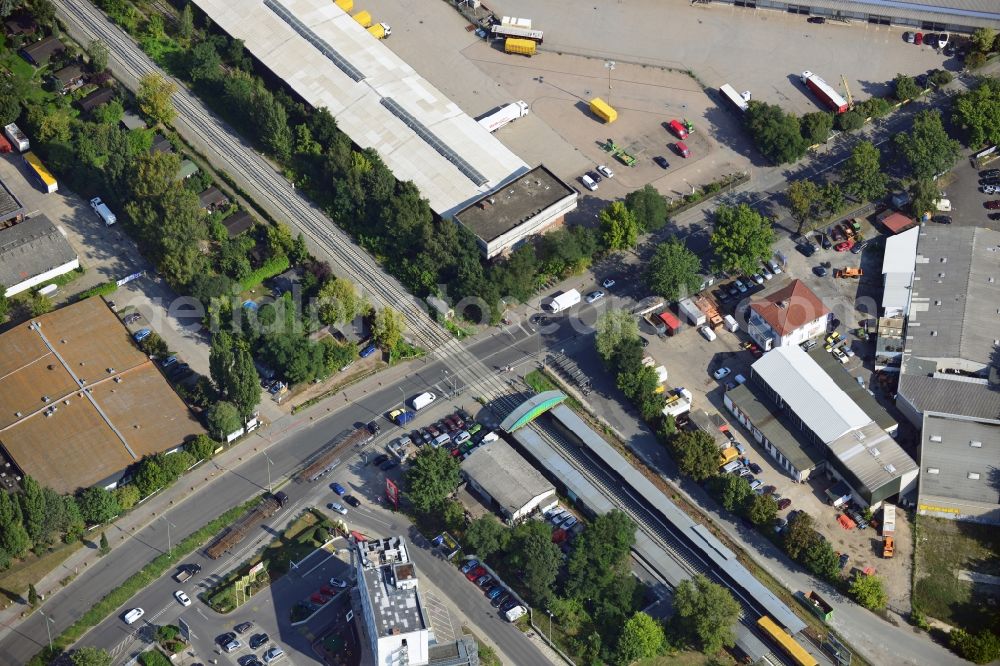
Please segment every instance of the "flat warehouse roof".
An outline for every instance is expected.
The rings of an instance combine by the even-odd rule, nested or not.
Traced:
[[[920,487],[920,495],[930,495],[986,504],[1000,504],[1000,493],[997,488],[994,476],[1000,463],[1000,420],[980,420],[927,413],[924,417],[921,438],[921,464],[923,468]],[[978,474],[978,478],[970,478],[970,474]]]
[[[727,392],[727,397],[767,439],[793,467],[802,472],[810,470],[824,463],[826,459],[825,454],[818,445],[804,442],[795,435],[794,426],[785,415],[757,397],[745,383]]]
[[[554,493],[554,488],[548,480],[504,440],[497,440],[480,447],[461,464],[461,471],[485,491],[510,514],[516,514],[535,498],[550,493]]]
[[[515,228],[547,208],[568,197],[574,197],[577,193],[542,165],[506,184],[501,189],[485,196],[455,214],[454,218],[480,238],[488,242]]]
[[[414,182],[433,210],[445,218],[502,183],[528,170],[527,165],[346,13],[329,0],[248,0],[234,4],[225,0],[195,0],[199,7],[228,34],[244,41],[246,49],[315,108],[328,108],[340,127],[358,146],[374,149],[399,180]]]

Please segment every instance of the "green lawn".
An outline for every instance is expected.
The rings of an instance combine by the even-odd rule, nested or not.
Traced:
[[[58,566],[78,549],[83,546],[83,542],[79,540],[70,544],[57,544],[51,551],[47,551],[40,557],[30,554],[22,561],[0,575],[0,594],[12,601],[27,593],[29,583],[36,583],[47,574]],[[7,605],[8,601],[0,601],[0,607]]]
[[[995,585],[974,587],[972,583],[956,578],[957,571],[963,570],[1000,576],[1000,530],[992,527],[922,516],[917,518],[916,541],[916,568],[914,578],[913,605],[926,615],[969,630],[977,630],[991,626],[995,618],[993,613],[988,611],[998,589]]]

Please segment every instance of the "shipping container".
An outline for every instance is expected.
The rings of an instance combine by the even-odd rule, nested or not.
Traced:
[[[515,38],[512,37],[505,40],[505,52],[529,56],[535,55],[537,46],[535,42],[527,39]]]
[[[610,123],[616,120],[618,115],[616,110],[600,98],[595,98],[590,101],[590,108],[591,112],[606,123]]]
[[[846,112],[849,108],[846,100],[823,79],[809,71],[804,71],[801,75],[801,81],[832,111],[837,114]]]
[[[699,326],[707,322],[706,314],[700,310],[689,297],[678,302],[678,312],[688,320],[692,325]]]
[[[367,28],[372,25],[372,19],[371,14],[367,11],[363,10],[353,15],[354,20],[358,22],[362,27]]]
[[[9,140],[12,146],[16,148],[19,152],[24,153],[30,149],[30,144],[28,138],[16,124],[12,123],[4,126],[4,133]]]
[[[678,319],[671,313],[665,311],[656,316],[662,323],[665,330],[665,334],[671,336],[676,334],[680,330],[681,325]]]
[[[728,84],[723,84],[719,90],[724,100],[734,109],[742,113],[746,112],[749,107],[748,103],[750,95],[749,92],[741,94],[737,93],[735,89]]]
[[[530,29],[522,27],[510,25],[492,25],[491,34],[494,39],[505,39],[509,38],[526,39],[541,45],[543,41],[543,31]]]

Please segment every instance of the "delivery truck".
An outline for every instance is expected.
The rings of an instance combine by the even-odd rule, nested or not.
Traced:
[[[510,53],[524,55],[529,57],[535,55],[537,51],[537,44],[533,40],[511,37],[505,38],[505,52]]]
[[[896,518],[896,506],[887,503],[883,505],[882,529],[883,541],[883,557],[887,559],[893,557],[894,553],[894,537]]]
[[[367,28],[368,32],[378,39],[384,39],[391,35],[391,27],[385,23],[376,23]]]
[[[611,123],[615,121],[618,115],[616,110],[607,103],[602,98],[595,98],[590,101],[590,111],[596,116],[601,119],[606,123]]]
[[[4,133],[11,143],[19,152],[23,153],[30,150],[30,144],[28,138],[19,128],[16,124],[12,123],[4,126]]]
[[[552,298],[547,302],[543,302],[543,306],[553,313],[557,313],[566,310],[571,307],[580,303],[582,297],[577,289],[571,289]]]
[[[727,83],[722,85],[719,90],[720,94],[725,102],[735,110],[741,113],[745,113],[749,107],[748,103],[751,97],[749,90],[741,94],[736,92],[734,88]]]
[[[529,109],[528,104],[524,101],[518,101],[504,105],[499,109],[485,116],[477,121],[483,128],[492,133],[500,129],[508,124],[529,114]]]
[[[836,114],[845,113],[848,109],[848,105],[842,96],[820,77],[807,70],[801,73],[801,80],[820,100],[827,107]]]

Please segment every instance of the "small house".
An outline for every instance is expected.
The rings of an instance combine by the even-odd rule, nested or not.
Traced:
[[[22,56],[30,63],[38,67],[46,65],[54,55],[65,51],[66,48],[64,44],[54,36],[48,36],[34,43],[24,46],[21,50]]]
[[[53,74],[53,78],[58,82],[60,93],[65,94],[71,92],[79,88],[84,84],[86,77],[81,64],[75,63],[60,69]]]
[[[245,211],[240,210],[234,213],[221,222],[225,227],[230,238],[235,238],[252,227],[254,223],[253,217]]]
[[[120,122],[123,128],[127,130],[143,130],[147,128],[145,121],[137,114],[131,111],[125,111]]]
[[[199,201],[202,209],[211,212],[221,209],[228,205],[229,200],[216,186],[211,186],[199,194]]]
[[[150,153],[172,153],[174,150],[172,145],[166,137],[159,133],[156,133],[153,138],[152,145],[150,149]]]
[[[189,159],[184,159],[181,163],[176,176],[176,180],[185,180],[198,173],[199,169],[196,164]]]
[[[83,111],[88,113],[112,100],[116,97],[116,91],[112,88],[99,88],[80,100],[79,99],[78,105]]]
[[[34,35],[38,29],[38,25],[32,16],[28,14],[19,14],[9,17],[4,23],[4,31],[7,36],[12,37],[28,37]]]

